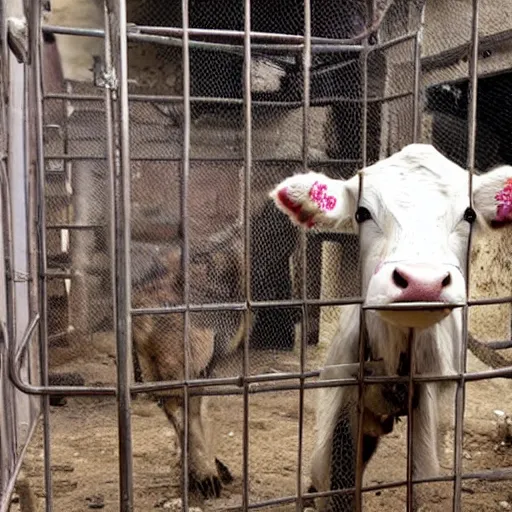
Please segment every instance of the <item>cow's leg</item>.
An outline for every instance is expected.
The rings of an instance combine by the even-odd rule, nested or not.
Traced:
[[[189,482],[191,490],[198,490],[206,497],[218,497],[223,483],[229,483],[232,479],[229,469],[211,454],[211,443],[209,437],[209,430],[207,425],[206,404],[202,396],[191,396],[189,400],[188,415],[189,419],[188,440],[188,464]],[[180,440],[181,446],[183,446],[183,419],[182,398],[170,397],[163,400],[163,408],[169,420],[173,425]]]
[[[424,384],[418,387],[419,399],[418,406],[413,412],[413,479],[420,479],[437,476],[440,470],[439,457],[439,451],[440,441],[438,438],[439,433],[438,410],[438,402],[437,389],[435,384]],[[414,509],[417,510],[428,501],[421,489],[414,489]]]

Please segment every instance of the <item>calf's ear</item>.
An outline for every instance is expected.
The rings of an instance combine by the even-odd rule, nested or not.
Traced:
[[[498,226],[512,223],[512,166],[501,166],[479,176],[474,176],[474,182],[473,197],[475,208],[491,226],[497,227]]]
[[[352,219],[355,213],[356,201],[356,194],[358,185],[357,176],[346,181],[330,178],[321,173],[310,172],[291,176],[280,183],[270,194],[277,207],[289,217],[294,224],[307,228],[331,229],[342,227],[352,230]]]

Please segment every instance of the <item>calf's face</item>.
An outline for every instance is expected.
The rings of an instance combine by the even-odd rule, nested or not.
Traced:
[[[390,157],[365,169],[347,181],[330,179],[324,175],[312,172],[293,176],[285,180],[272,191],[271,195],[277,206],[297,224],[309,228],[354,230],[360,237],[363,287],[363,296],[367,305],[387,305],[393,303],[460,303],[466,300],[465,268],[471,223],[495,225],[512,221],[512,167],[504,166],[473,178],[473,208],[470,208],[468,173],[442,155],[430,145],[412,144]],[[379,311],[386,321],[406,327],[429,327],[451,313],[449,307],[417,311]]]

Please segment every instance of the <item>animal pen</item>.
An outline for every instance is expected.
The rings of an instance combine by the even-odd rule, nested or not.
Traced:
[[[82,0],[23,1],[1,0],[1,4],[0,195],[2,219],[0,273],[0,481],[1,511],[164,510],[306,510],[315,498],[351,492],[347,489],[317,492],[307,486],[318,387],[363,386],[363,377],[337,378],[324,367],[326,349],[336,330],[339,312],[349,304],[361,304],[358,237],[342,231],[302,231],[292,225],[269,200],[269,192],[286,177],[309,168],[343,179],[414,142],[429,142],[472,175],[512,161],[512,4],[504,0],[331,0],[180,0]],[[476,237],[469,246],[468,299],[463,305],[464,371],[452,378],[457,382],[454,435],[446,435],[442,476],[424,480],[433,512],[511,509],[512,435],[510,412],[512,268],[510,231],[503,227],[482,243]],[[405,417],[383,441],[355,489],[357,510],[412,510],[410,426]],[[191,481],[187,448],[193,428],[187,419],[199,395],[208,397],[211,442],[214,447],[220,482]],[[131,336],[162,319],[174,342],[159,347],[149,358],[157,366],[163,360],[180,367],[177,379],[165,378],[165,368],[148,380]],[[181,395],[181,439],[166,418],[165,392]],[[202,331],[215,333],[213,350],[194,344]],[[398,377],[364,377],[365,385],[398,381]]]

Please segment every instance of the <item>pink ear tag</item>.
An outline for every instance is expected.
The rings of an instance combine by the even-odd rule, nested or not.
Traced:
[[[506,183],[504,187],[500,192],[496,194],[495,198],[498,203],[496,217],[495,221],[499,222],[503,222],[507,221],[512,220],[512,178],[509,178]]]
[[[310,198],[321,210],[326,211],[330,211],[334,209],[336,205],[336,197],[327,195],[327,185],[316,181],[310,190]]]

